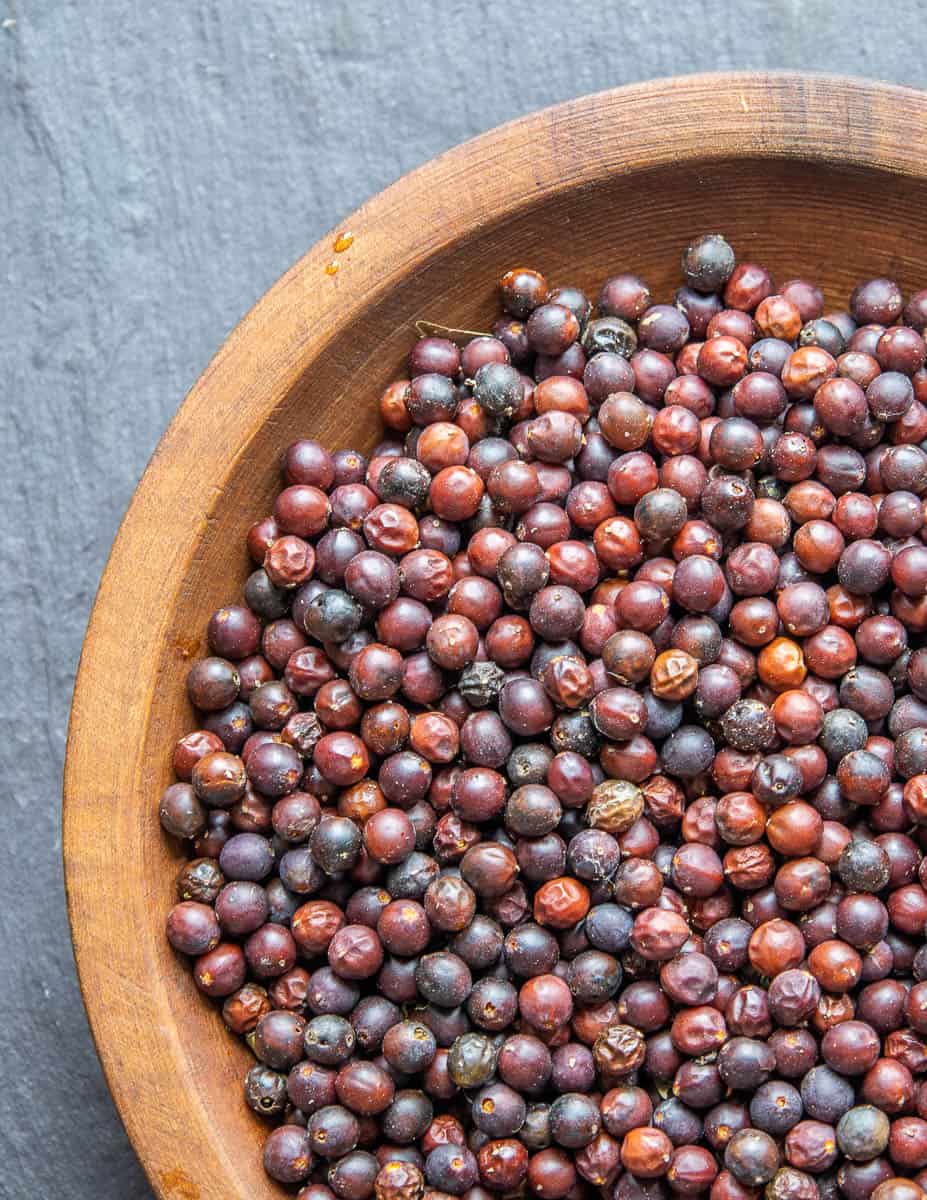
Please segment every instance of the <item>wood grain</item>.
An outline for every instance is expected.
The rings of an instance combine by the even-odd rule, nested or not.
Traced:
[[[156,823],[157,797],[168,780],[172,741],[193,723],[182,683],[190,658],[202,651],[206,619],[216,607],[239,596],[248,568],[241,542],[248,526],[272,501],[281,449],[297,435],[314,435],[329,446],[370,446],[379,434],[371,416],[381,387],[400,370],[419,318],[480,329],[495,310],[494,282],[506,267],[522,263],[589,288],[619,269],[641,272],[662,299],[678,281],[678,253],[689,237],[710,228],[723,230],[743,258],[764,260],[780,279],[806,273],[823,281],[833,302],[866,273],[892,273],[904,288],[925,277],[927,250],[918,234],[927,211],[927,170],[921,150],[927,127],[927,96],[907,90],[818,77],[783,74],[692,77],[620,89],[546,110],[469,142],[404,178],[343,222],[356,239],[329,275],[335,232],[317,245],[280,280],[236,329],[187,398],[158,446],[116,539],[88,629],[73,703],[65,778],[64,847],[69,908],[79,973],[95,1039],[117,1106],[158,1195],[174,1200],[242,1200],[278,1194],[259,1166],[262,1129],[240,1101],[240,1080],[249,1055],[224,1030],[164,941],[163,923],[179,858]]]

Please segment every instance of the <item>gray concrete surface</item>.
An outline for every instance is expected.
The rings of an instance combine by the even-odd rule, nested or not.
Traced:
[[[59,791],[70,691],[89,607],[116,526],[160,432],[220,342],[257,297],[327,228],[398,175],[466,137],[541,105],[633,80],[708,69],[782,67],[840,71],[922,86],[927,82],[927,36],[918,0],[869,7],[855,0],[701,0],[655,6],[643,0],[577,0],[572,5],[406,0],[166,0],[145,4],[116,0],[0,0],[0,503],[0,603],[5,685],[0,731],[0,1197],[134,1200],[152,1195],[112,1107],[88,1035],[70,953],[60,869]]]

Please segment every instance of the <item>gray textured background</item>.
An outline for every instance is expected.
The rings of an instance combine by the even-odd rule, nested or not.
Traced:
[[[87,1031],[68,940],[60,867],[59,792],[70,691],[87,615],[107,551],[135,483],[169,418],[216,348],[250,305],[314,240],[362,201],[407,170],[466,137],[534,108],[580,94],[652,76],[725,68],[796,67],[863,75],[923,86],[927,80],[927,37],[918,0],[868,7],[856,0],[701,0],[655,6],[643,0],[529,4],[438,0],[429,6],[401,0],[158,0],[0,0],[0,426],[2,507],[0,593],[6,684],[0,714],[0,964],[0,1197],[130,1200],[151,1195],[109,1100]]]

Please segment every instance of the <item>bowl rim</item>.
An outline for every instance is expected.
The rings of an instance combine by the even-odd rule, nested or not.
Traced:
[[[68,913],[80,985],[96,1049],[120,1116],[157,1196],[196,1200],[230,1193],[218,1184],[235,1178],[235,1163],[216,1138],[208,1145],[207,1111],[181,1071],[187,1063],[176,1040],[170,1051],[176,1074],[156,1078],[158,1110],[179,1106],[183,1119],[172,1128],[188,1128],[199,1153],[176,1168],[177,1155],[165,1153],[165,1126],[141,1097],[138,1076],[123,1073],[125,1042],[135,1042],[135,1056],[165,1045],[166,981],[145,976],[154,961],[141,938],[130,937],[150,900],[143,878],[123,888],[110,868],[126,826],[110,818],[113,797],[133,797],[155,680],[125,670],[126,655],[144,667],[161,650],[165,620],[181,588],[183,570],[217,501],[217,486],[192,470],[199,452],[214,444],[219,420],[226,471],[232,468],[269,414],[332,340],[339,326],[379,300],[410,261],[425,261],[482,224],[489,203],[495,220],[519,207],[529,193],[538,198],[591,184],[616,172],[730,156],[824,161],[872,168],[922,179],[927,176],[911,121],[927,129],[927,92],[848,77],[780,71],[701,74],[652,80],[594,94],[535,111],[462,143],[398,179],[335,227],[355,233],[353,252],[340,256],[339,271],[328,275],[334,230],[324,236],[276,282],[241,320],[189,392],[160,440],[125,513],[101,578],[86,632],[73,694],[63,783],[63,855]],[[98,730],[113,728],[117,720],[129,726],[122,753],[100,758]],[[162,618],[138,621],[138,601],[158,595]],[[114,1004],[113,984],[132,992],[132,1005]],[[364,242],[376,230],[376,254],[364,255]],[[449,197],[436,207],[434,195]]]

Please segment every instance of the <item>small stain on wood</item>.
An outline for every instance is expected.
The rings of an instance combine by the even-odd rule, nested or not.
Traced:
[[[198,654],[200,650],[200,641],[196,638],[178,638],[175,643],[175,647],[181,658],[186,660],[191,658]]]
[[[200,1200],[201,1193],[197,1187],[190,1179],[188,1175],[180,1168],[175,1168],[160,1174],[160,1182],[165,1194],[172,1200]]]

